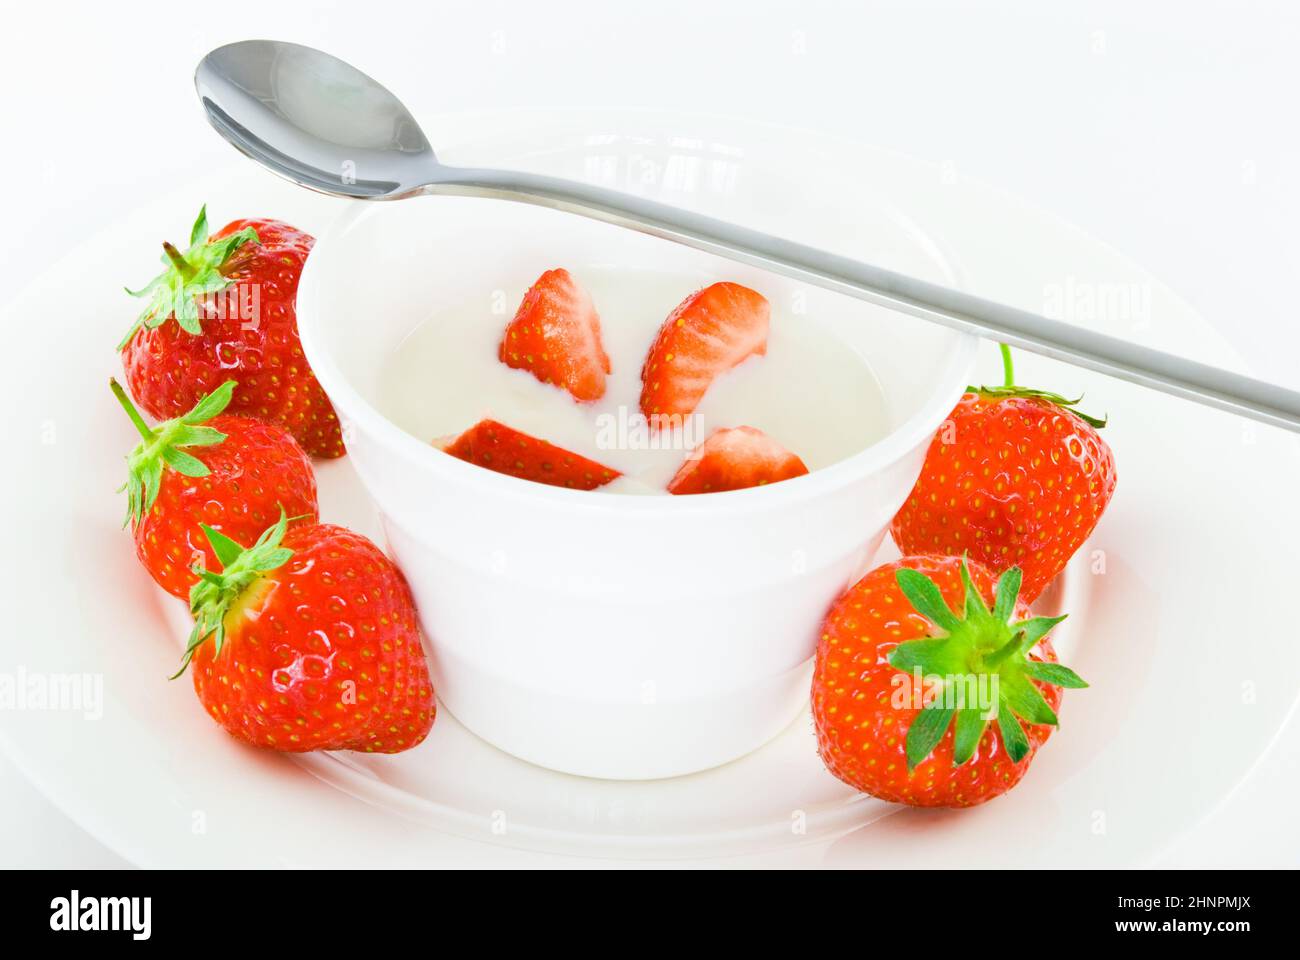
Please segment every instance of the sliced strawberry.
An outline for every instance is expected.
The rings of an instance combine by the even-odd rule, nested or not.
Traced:
[[[777,482],[806,474],[808,470],[802,460],[758,429],[747,426],[717,429],[690,454],[668,485],[668,493],[677,495],[719,492],[741,489]]]
[[[766,351],[771,306],[761,294],[738,284],[723,281],[702,289],[688,297],[668,316],[649,352],[642,370],[641,411],[646,416],[684,416],[693,412],[715,378],[753,355],[764,355]]]
[[[544,484],[586,490],[598,488],[620,476],[618,471],[490,419],[484,419],[447,443],[435,442],[435,446],[464,461],[501,473]]]
[[[514,318],[505,330],[499,349],[499,359],[510,367],[530,371],[539,381],[564,388],[579,402],[595,401],[604,395],[606,375],[612,368],[602,344],[599,318],[590,295],[564,268],[544,272],[526,294]]]

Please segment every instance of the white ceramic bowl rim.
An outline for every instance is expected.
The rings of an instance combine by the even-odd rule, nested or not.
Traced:
[[[334,265],[336,241],[363,217],[374,215],[394,202],[440,202],[438,197],[418,197],[403,201],[352,201],[315,244],[302,275],[297,299],[300,338],[308,361],[337,411],[348,411],[340,416],[388,445],[419,466],[452,481],[480,484],[506,498],[531,500],[552,509],[660,514],[758,512],[813,499],[849,484],[856,478],[885,468],[923,443],[939,426],[965,390],[974,366],[979,337],[953,330],[954,344],[936,378],[936,389],[921,407],[882,439],[851,456],[797,478],[762,487],[687,497],[626,495],[576,490],[527,481],[478,467],[448,455],[408,433],[375,408],[348,380],[324,345],[324,335],[319,331],[321,295],[326,276],[348,274],[347,264]],[[899,323],[927,322],[898,312]]]

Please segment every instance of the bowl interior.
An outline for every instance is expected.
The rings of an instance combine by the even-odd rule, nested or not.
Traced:
[[[388,432],[393,424],[424,445],[433,437],[392,398],[393,359],[420,325],[442,311],[481,310],[485,325],[503,330],[529,285],[546,269],[563,265],[586,282],[591,274],[627,274],[660,275],[672,295],[640,317],[647,345],[664,313],[694,288],[719,280],[733,280],[759,289],[772,303],[774,325],[812,322],[865,360],[882,396],[881,426],[869,456],[849,458],[860,468],[903,454],[935,428],[969,375],[977,339],[893,311],[635,232],[540,207],[475,198],[425,197],[396,203],[354,203],[322,237],[309,263],[300,295],[300,323],[310,359],[343,417]],[[514,164],[537,172],[588,179],[756,227],[935,282],[960,286],[960,277],[943,254],[943,246],[867,184],[846,181],[830,167],[808,186],[791,181],[788,169],[764,166],[761,154],[702,139],[618,136],[566,139],[561,135],[545,150],[514,158]],[[606,329],[617,320],[603,300],[598,303]]]
[[[773,304],[773,323],[796,323],[810,317],[867,360],[880,383],[890,429],[901,425],[919,411],[937,388],[950,386],[954,353],[966,338],[943,328],[754,268],[638,233],[543,208],[470,198],[436,197],[398,203],[363,205],[349,212],[323,241],[317,256],[339,270],[316,271],[322,287],[316,300],[318,315],[311,318],[313,341],[331,357],[336,371],[369,406],[397,420],[383,382],[392,357],[415,328],[434,314],[480,303],[484,321],[502,330],[529,285],[543,270],[563,265],[575,273],[621,270],[668,275],[684,293],[715,280],[733,280],[761,290]],[[655,327],[646,329],[647,346]],[[930,274],[941,265],[930,261]]]

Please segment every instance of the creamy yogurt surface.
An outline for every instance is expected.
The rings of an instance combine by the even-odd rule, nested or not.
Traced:
[[[717,428],[747,425],[762,430],[801,458],[811,472],[853,455],[884,436],[890,424],[880,385],[866,359],[820,326],[816,318],[773,299],[767,354],[750,358],[715,380],[693,415],[680,429],[658,433],[648,430],[639,410],[641,366],[663,320],[684,298],[710,281],[694,275],[590,267],[570,272],[593,296],[612,368],[602,400],[580,405],[562,388],[540,383],[530,372],[513,369],[498,360],[498,345],[526,289],[491,291],[483,300],[436,312],[416,327],[386,361],[378,398],[385,416],[422,441],[454,436],[486,417],[611,467],[625,475],[593,493],[661,494],[689,452]]]

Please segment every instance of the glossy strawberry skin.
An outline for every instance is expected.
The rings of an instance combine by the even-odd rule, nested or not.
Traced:
[[[448,442],[434,444],[446,453],[480,467],[533,482],[582,490],[593,490],[619,477],[620,472],[589,459],[492,420],[483,420]]]
[[[998,573],[1016,564],[1024,571],[1021,597],[1032,604],[1094,530],[1116,487],[1116,468],[1112,451],[1091,425],[1056,404],[1037,398],[995,398],[968,392],[931,442],[919,479],[891,524],[892,536],[902,553],[964,553]]]
[[[808,469],[801,459],[756,428],[742,426],[715,430],[688,458],[669,483],[667,489],[670,494],[683,495],[721,492],[766,485],[806,474]]]
[[[211,238],[212,242],[252,226],[261,242],[243,244],[221,271],[232,284],[205,306],[201,335],[188,334],[172,317],[154,328],[140,327],[121,351],[126,380],[136,402],[152,417],[162,420],[181,415],[226,379],[239,383],[230,412],[276,423],[290,431],[309,456],[325,458],[341,456],[344,451],[338,418],[303,354],[297,328],[295,300],[302,267],[314,241],[311,236],[277,220],[252,219],[233,221]],[[236,305],[257,304],[252,319],[242,315]]]
[[[766,353],[771,306],[760,294],[739,284],[723,282],[696,291],[672,311],[661,327],[643,365],[640,407],[645,417],[686,416],[694,411],[715,379],[749,357]]]
[[[1037,749],[1052,735],[1052,726],[1025,724],[1030,753],[1016,764],[1007,755],[996,722],[987,726],[972,759],[958,768],[952,766],[954,730],[950,727],[930,756],[908,774],[904,739],[918,711],[907,696],[901,704],[892,699],[917,688],[913,678],[889,665],[886,658],[901,643],[935,634],[935,625],[913,610],[896,582],[895,571],[903,565],[932,577],[951,609],[960,611],[965,594],[960,575],[961,558],[933,555],[908,557],[872,570],[838,599],[824,621],[817,650],[812,690],[812,707],[820,754],[829,772],[856,789],[888,801],[926,807],[966,807],[983,803],[1010,790],[1025,774]],[[992,604],[994,577],[986,567],[970,561],[971,578],[986,602]],[[1050,638],[1042,639],[1031,654],[1031,659],[1057,662]],[[1053,710],[1059,710],[1061,689],[1046,684],[1034,683]],[[1019,601],[1014,619],[1029,617],[1028,604]]]
[[[318,518],[317,490],[310,459],[287,431],[274,425],[242,416],[219,415],[206,423],[228,436],[221,443],[191,451],[210,470],[207,476],[192,479],[170,469],[164,469],[157,499],[132,531],[138,557],[160,587],[185,600],[197,577],[191,569],[200,559],[205,569],[214,569],[217,560],[199,525],[203,522],[242,544],[250,544],[279,518],[281,507],[298,524],[314,524]]]
[[[515,316],[504,332],[498,351],[499,360],[510,367],[530,371],[540,382],[566,389],[577,402],[593,402],[605,394],[606,376],[611,370],[610,360],[603,347],[599,317],[589,294],[564,268],[546,271],[527,292]]]
[[[248,607],[232,610],[226,619],[226,640],[219,653],[210,639],[197,648],[190,667],[196,692],[207,712],[235,738],[250,745],[282,751],[341,750],[394,753],[414,747],[426,738],[435,719],[436,704],[410,590],[400,570],[368,539],[330,523],[290,529],[283,544],[295,552],[288,562],[249,587]]]

